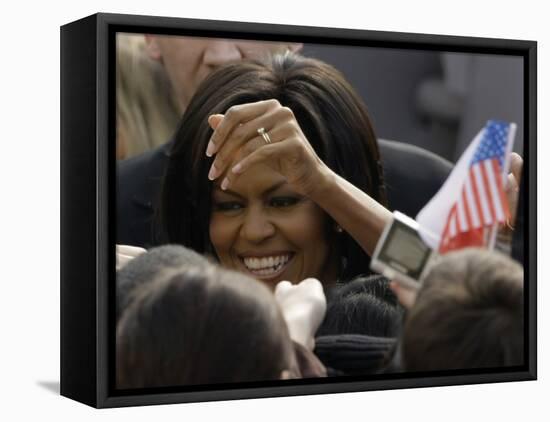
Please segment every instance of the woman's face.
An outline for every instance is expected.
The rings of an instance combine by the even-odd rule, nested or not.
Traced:
[[[331,251],[330,242],[327,236],[327,216],[314,202],[291,189],[284,177],[267,166],[259,164],[250,168],[224,192],[219,186],[224,177],[219,177],[213,186],[211,219],[210,224],[210,238],[221,264],[228,268],[240,271],[265,282],[272,287],[281,280],[286,280],[296,283],[308,277],[314,277],[325,283],[336,279],[338,264],[336,254]]]

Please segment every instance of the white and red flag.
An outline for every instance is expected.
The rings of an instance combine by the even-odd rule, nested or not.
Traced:
[[[509,166],[509,161],[516,129],[516,124],[490,120],[476,136],[460,158],[449,176],[439,191],[417,215],[416,220],[419,224],[420,235],[431,248],[441,253],[470,246],[492,247],[496,225],[507,221],[510,212],[507,198],[504,189]]]

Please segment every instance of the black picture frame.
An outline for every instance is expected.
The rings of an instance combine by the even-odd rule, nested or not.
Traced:
[[[537,43],[529,41],[293,26],[100,13],[61,26],[61,395],[98,408],[139,405],[298,395],[528,380],[536,379],[537,370],[536,341],[536,171]],[[524,221],[526,233],[523,249],[525,276],[525,360],[524,366],[483,371],[475,370],[449,371],[438,373],[410,373],[314,380],[292,380],[231,386],[219,385],[199,388],[160,389],[118,393],[113,386],[114,297],[115,259],[114,223],[115,169],[114,138],[116,129],[114,119],[114,33],[124,30],[170,34],[310,42],[338,45],[365,45],[392,48],[437,50],[522,56],[524,60],[524,151],[525,169],[522,181],[523,202],[519,206],[527,206]]]

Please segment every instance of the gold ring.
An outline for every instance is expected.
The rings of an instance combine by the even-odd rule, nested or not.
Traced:
[[[257,131],[259,135],[261,135],[264,140],[266,144],[270,144],[271,142],[271,140],[268,134],[263,127],[260,127]]]

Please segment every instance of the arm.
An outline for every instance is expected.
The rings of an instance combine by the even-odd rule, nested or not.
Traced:
[[[356,240],[366,253],[372,255],[378,240],[387,222],[391,221],[392,213],[368,195],[325,166],[318,173],[318,183],[310,184],[314,187],[307,195],[322,208],[346,231]]]

